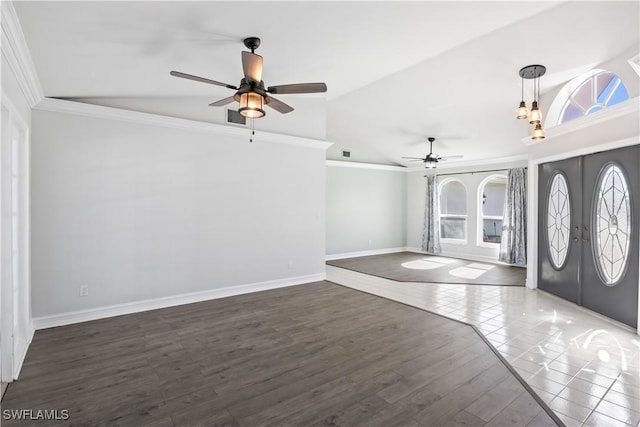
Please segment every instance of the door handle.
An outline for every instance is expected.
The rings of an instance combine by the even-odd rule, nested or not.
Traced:
[[[580,239],[577,237],[573,237],[573,241],[578,242]]]
[[[589,242],[589,239],[587,238],[582,238],[582,242]]]

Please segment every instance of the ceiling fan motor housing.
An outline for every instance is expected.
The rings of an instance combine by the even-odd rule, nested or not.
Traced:
[[[260,38],[256,37],[248,37],[243,40],[244,45],[253,52],[259,47],[261,42]]]

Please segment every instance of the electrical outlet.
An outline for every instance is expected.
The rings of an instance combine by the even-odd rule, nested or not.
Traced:
[[[294,264],[293,260],[289,260],[288,264],[288,268],[291,269],[293,269],[294,265]]]
[[[368,241],[368,245],[371,246],[372,246],[372,241],[370,238]]]
[[[89,286],[87,285],[81,285],[80,288],[80,297],[84,297],[89,295]]]

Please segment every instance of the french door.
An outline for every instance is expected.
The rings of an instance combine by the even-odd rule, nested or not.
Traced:
[[[544,290],[633,327],[637,327],[638,309],[638,252],[640,208],[640,145],[628,147],[539,165],[539,185],[538,286]]]

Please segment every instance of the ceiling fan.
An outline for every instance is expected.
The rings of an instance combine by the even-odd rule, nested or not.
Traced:
[[[425,165],[425,167],[431,169],[435,169],[438,162],[456,158],[463,158],[463,155],[441,156],[434,154],[432,149],[433,143],[436,139],[433,137],[429,137],[428,140],[430,144],[430,151],[424,158],[406,157],[401,157],[404,159],[408,159],[411,161],[422,161]]]
[[[263,108],[264,104],[283,114],[291,112],[294,108],[269,95],[272,94],[288,94],[319,93],[328,91],[325,83],[306,83],[288,84],[266,87],[262,80],[263,60],[262,56],[255,54],[255,50],[260,46],[261,40],[256,37],[249,37],[244,39],[244,45],[252,52],[242,51],[242,63],[244,75],[237,87],[233,85],[177,71],[169,72],[173,76],[210,84],[225,87],[237,91],[234,95],[209,104],[211,106],[223,106],[235,101],[239,102],[239,113],[245,117],[252,118],[260,118],[266,114]]]

